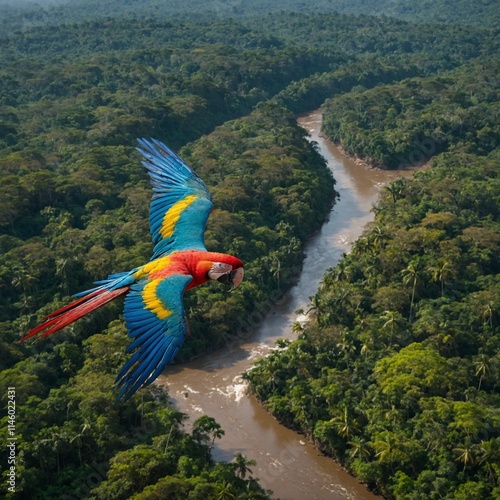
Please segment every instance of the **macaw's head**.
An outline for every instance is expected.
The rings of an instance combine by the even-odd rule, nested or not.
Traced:
[[[221,254],[217,254],[216,260],[212,262],[212,265],[208,272],[208,277],[213,280],[216,280],[226,285],[230,285],[231,287],[230,291],[234,290],[241,284],[244,275],[243,262],[233,256]]]

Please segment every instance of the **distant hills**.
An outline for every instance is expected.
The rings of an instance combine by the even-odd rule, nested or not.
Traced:
[[[290,11],[307,13],[336,11],[340,13],[358,15],[388,16],[421,23],[447,23],[494,27],[499,26],[499,0],[480,0],[472,2],[468,0],[422,0],[418,2],[411,0],[257,0],[250,2],[243,0],[186,0],[182,2],[171,0],[43,0],[36,1],[24,0],[0,0],[0,28],[2,33],[28,29],[41,24],[57,24],[79,22],[86,19],[131,17],[144,18],[167,19],[185,16],[190,18],[197,17],[205,20],[209,18],[245,17]]]

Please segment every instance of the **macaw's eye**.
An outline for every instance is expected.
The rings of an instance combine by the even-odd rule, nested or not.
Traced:
[[[217,280],[222,276],[228,274],[232,271],[232,267],[231,265],[219,262],[214,262],[212,266],[208,272],[208,275],[210,279]]]

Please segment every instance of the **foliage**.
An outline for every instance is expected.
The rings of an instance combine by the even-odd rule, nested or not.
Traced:
[[[91,286],[92,281],[148,261],[152,251],[147,221],[151,191],[146,173],[132,147],[136,136],[144,134],[156,136],[177,148],[231,117],[248,113],[252,105],[281,89],[303,71],[306,76],[334,60],[298,50],[290,53],[260,39],[249,49],[242,28],[231,24],[238,47],[219,44],[232,42],[227,26],[222,37],[216,26],[179,26],[176,36],[168,26],[143,23],[132,29],[127,21],[68,26],[56,31],[43,28],[3,41],[2,112],[0,167],[4,195],[0,204],[0,303],[2,399],[6,397],[6,387],[16,386],[18,449],[16,493],[24,498],[55,498],[68,491],[79,497],[122,498],[156,489],[180,488],[194,498],[218,495],[267,498],[239,456],[236,464],[214,464],[210,454],[213,441],[224,433],[212,420],[188,434],[181,429],[182,416],[168,407],[163,391],[153,388],[122,406],[114,403],[112,380],[125,359],[126,332],[121,321],[115,321],[123,305],[114,303],[45,341],[20,346],[14,343],[40,318],[69,300],[69,295]],[[318,153],[310,146],[291,114],[275,104],[262,104],[248,118],[230,122],[181,152],[207,182],[214,196],[215,210],[207,232],[208,248],[232,252],[246,261],[248,271],[244,286],[229,297],[220,287],[208,287],[190,295],[187,300],[192,332],[180,359],[226,344],[252,324],[254,311],[280,295],[300,267],[302,243],[319,227],[332,203],[333,181]],[[125,42],[122,50],[111,42],[121,30]],[[161,32],[175,38],[171,45],[156,36]]]
[[[115,372],[123,362],[123,349],[125,345],[124,326],[116,320],[105,332],[90,337],[83,345],[84,353],[83,366],[79,369],[82,353],[74,344],[65,341],[46,353],[17,364],[15,369],[3,371],[1,384],[5,395],[7,384],[16,386],[16,408],[17,462],[16,495],[3,491],[4,498],[80,498],[113,499],[130,498],[152,484],[157,489],[166,481],[186,483],[186,491],[197,491],[208,485],[214,492],[228,486],[236,494],[247,495],[251,493],[254,498],[269,498],[252,476],[242,477],[240,472],[244,459],[240,458],[240,464],[215,464],[211,456],[211,448],[214,440],[223,434],[217,422],[205,416],[194,422],[191,435],[181,428],[185,416],[169,407],[164,392],[158,389],[137,395],[125,404],[115,404],[112,386]],[[64,365],[54,352],[64,359],[71,357],[74,364],[70,379],[57,386],[44,375],[50,365],[56,367],[53,371],[62,372]],[[3,439],[6,439],[7,417],[1,419]],[[29,392],[23,394],[23,384],[30,384]],[[26,377],[36,372],[37,376],[30,380]]]
[[[401,0],[397,2],[389,0],[371,0],[367,2],[363,0],[282,0],[278,1],[256,0],[249,2],[242,0],[227,0],[223,2],[212,0],[187,0],[180,2],[169,0],[146,0],[139,2],[121,2],[117,0],[88,0],[84,1],[48,0],[41,2],[3,0],[0,9],[3,30],[27,29],[43,24],[59,25],[63,23],[72,23],[95,18],[108,19],[113,17],[142,19],[154,16],[161,19],[182,18],[193,18],[215,20],[235,17],[243,18],[292,12],[303,17],[311,12],[339,12],[346,14],[395,17],[413,22],[428,23],[454,23],[462,25],[473,24],[479,26],[498,26],[498,6],[494,0],[486,0],[472,4],[465,0],[456,0],[451,7],[448,2],[427,0],[416,3],[409,0]]]
[[[481,59],[466,64],[450,72],[431,77],[406,79],[396,84],[378,87],[364,92],[347,94],[327,102],[323,129],[333,141],[340,143],[346,151],[368,160],[371,164],[385,168],[397,168],[413,166],[421,163],[437,153],[456,147],[480,155],[485,155],[497,147],[500,128],[497,115],[500,103],[498,67],[499,61],[497,56],[488,59]]]
[[[230,464],[214,464],[210,452],[214,441],[224,433],[213,418],[204,415],[189,434],[182,429],[183,416],[169,406],[161,387],[143,391],[124,405],[116,405],[110,387],[125,358],[126,332],[120,319],[121,303],[113,303],[43,342],[20,345],[15,342],[36,322],[97,279],[145,263],[152,253],[147,220],[151,189],[133,147],[136,136],[155,136],[179,151],[210,186],[216,205],[207,230],[207,247],[236,254],[246,262],[246,280],[230,297],[215,284],[186,295],[192,333],[179,358],[186,359],[245,335],[293,280],[301,265],[303,244],[320,226],[334,199],[333,180],[287,109],[299,113],[318,106],[325,98],[364,90],[410,77],[425,77],[496,53],[496,29],[412,24],[392,19],[332,14],[333,5],[313,14],[307,1],[295,6],[308,12],[281,12],[282,2],[272,4],[279,11],[260,17],[261,2],[224,2],[228,15],[209,2],[98,2],[51,1],[40,5],[2,6],[0,48],[0,333],[0,386],[16,386],[18,448],[17,489],[19,498],[58,498],[70,491],[75,498],[267,498],[250,471],[253,464],[238,454]],[[361,478],[403,498],[418,490],[456,491],[458,495],[483,495],[497,488],[498,416],[493,412],[498,371],[496,325],[498,287],[494,277],[497,248],[494,130],[486,127],[456,155],[440,157],[435,179],[423,177],[419,184],[395,184],[381,206],[381,225],[357,244],[359,261],[346,261],[341,287],[331,288],[332,276],[317,297],[317,320],[294,345],[271,356],[256,391],[262,399],[289,384],[293,403],[285,391],[270,395],[267,404],[285,423],[306,429],[325,450],[344,458]],[[425,458],[435,433],[452,437]],[[416,89],[436,94],[428,80],[410,80]],[[390,248],[379,266],[373,248]],[[445,77],[469,83],[460,70]],[[432,183],[442,187],[441,195],[425,191]],[[489,106],[473,110],[491,119]],[[381,405],[367,406],[365,392]],[[389,425],[412,421],[403,431]],[[481,81],[476,85],[483,93],[489,87]],[[419,244],[421,237],[437,255]],[[0,391],[3,407],[7,391]],[[457,398],[463,388],[468,398]]]
[[[90,474],[89,463],[94,459],[101,463],[103,481],[95,490],[96,498],[125,498],[166,477],[178,474],[182,456],[199,457],[189,478],[203,474],[212,467],[210,452],[214,439],[224,433],[220,429],[212,435],[213,419],[202,417],[191,434],[196,446],[174,426],[172,421],[160,422],[163,404],[145,393],[123,407],[114,404],[111,386],[118,367],[123,362],[126,339],[121,322],[111,324],[106,335],[99,334],[119,311],[120,303],[79,322],[53,339],[58,345],[40,342],[22,348],[25,355],[33,355],[18,363],[19,354],[6,359],[1,386],[15,386],[19,403],[17,409],[23,446],[24,471],[19,480],[26,498],[41,492],[49,497],[61,488],[73,490],[79,477]],[[248,323],[253,312],[281,292],[300,267],[302,243],[321,222],[331,202],[332,182],[323,161],[305,139],[293,116],[277,105],[262,104],[247,118],[229,122],[204,138],[187,146],[181,153],[212,189],[215,207],[206,236],[208,248],[236,253],[248,264],[245,283],[229,297],[220,286],[206,286],[186,297],[192,332],[181,355],[181,359],[231,341]],[[89,286],[91,280],[149,259],[150,247],[146,216],[151,191],[122,148],[91,149],[88,160],[80,160],[73,172],[47,185],[54,197],[39,190],[32,192],[40,201],[27,205],[26,221],[31,217],[31,205],[43,213],[38,227],[17,231],[18,224],[5,223],[7,249],[2,256],[4,319],[20,314],[19,319],[9,322],[6,342],[20,337],[29,323],[59,304],[70,291]],[[211,477],[182,486],[194,491],[206,483],[217,490],[222,476],[234,493],[248,487],[260,491],[253,479],[238,479],[231,465],[219,465]],[[135,190],[129,182],[120,189],[120,177],[128,173],[139,180]],[[144,415],[155,422],[154,432],[138,433],[144,426]],[[172,429],[177,433],[180,448],[173,453]],[[91,334],[84,342],[87,354],[83,362],[78,345]],[[113,191],[125,201],[120,207],[113,203]],[[102,167],[95,167],[90,158],[106,159]]]
[[[422,124],[424,117],[440,120],[446,109],[453,112],[475,113],[476,118],[463,118],[462,131],[449,129],[451,134],[431,161],[431,167],[415,174],[412,179],[400,179],[385,188],[385,194],[375,208],[375,220],[346,256],[324,276],[323,285],[311,302],[311,321],[303,327],[297,324],[298,340],[262,359],[246,374],[256,395],[280,421],[307,434],[322,450],[344,462],[351,471],[388,498],[497,498],[500,479],[499,387],[500,367],[500,265],[497,257],[500,253],[500,152],[497,132],[485,143],[485,121],[499,128],[493,116],[497,105],[492,67],[475,61],[449,75],[412,80],[334,99],[325,112],[325,124],[339,119],[347,126],[347,117],[331,116],[341,108],[369,121],[373,109],[389,111],[388,101],[405,104],[397,108],[402,119],[390,126],[399,139],[387,144],[387,159],[398,157],[397,144],[405,142],[405,130],[428,130]],[[373,135],[387,133],[388,121],[371,120],[370,125],[357,131],[358,142],[368,143]],[[341,140],[347,140],[341,128],[337,133]],[[478,85],[471,88],[465,83],[473,81]]]

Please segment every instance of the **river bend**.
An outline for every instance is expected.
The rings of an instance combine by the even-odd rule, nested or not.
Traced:
[[[205,414],[215,418],[225,431],[225,436],[217,441],[213,456],[217,459],[230,461],[238,451],[258,463],[251,468],[263,487],[273,490],[274,496],[283,500],[345,500],[373,500],[378,498],[346,472],[334,461],[321,455],[304,437],[282,426],[251,396],[247,395],[240,374],[252,366],[253,361],[269,353],[278,338],[293,338],[292,324],[300,319],[294,311],[307,307],[309,297],[316,293],[321,279],[327,269],[334,266],[360,235],[367,223],[374,219],[371,209],[384,185],[402,175],[409,176],[410,172],[383,171],[364,167],[343,156],[332,144],[320,136],[321,112],[316,111],[298,119],[299,124],[309,131],[311,140],[316,142],[321,153],[327,160],[337,182],[336,189],[341,196],[319,233],[307,244],[305,261],[298,282],[278,303],[269,306],[265,319],[255,326],[244,340],[185,364],[169,367],[159,382],[166,382],[171,396],[178,408],[189,415],[191,421]]]

